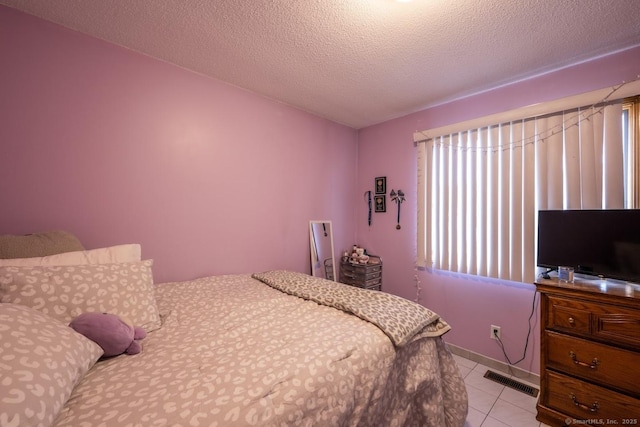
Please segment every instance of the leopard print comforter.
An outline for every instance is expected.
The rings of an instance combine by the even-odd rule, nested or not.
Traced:
[[[420,305],[400,297],[387,293],[359,288],[297,272],[279,270],[253,274],[253,277],[272,287],[288,294],[309,300],[350,313],[379,327],[393,342],[397,346],[403,346],[421,331],[421,336],[440,336],[450,330],[450,326],[435,313]]]
[[[99,361],[76,386],[55,423],[56,427],[215,426],[393,426],[462,427],[467,413],[467,393],[456,364],[441,337],[415,337],[399,348],[377,326],[345,312],[286,294],[244,274],[208,277],[186,282],[165,283],[156,286],[156,299],[162,319],[162,328],[149,333],[142,343],[143,351],[136,355],[124,355]]]

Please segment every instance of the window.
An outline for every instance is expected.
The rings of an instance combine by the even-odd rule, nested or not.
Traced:
[[[588,209],[637,207],[640,193],[638,135],[638,97],[629,100],[606,102],[523,119],[511,119],[503,122],[425,136],[424,132],[415,134],[418,147],[418,266],[531,283],[535,278],[537,211],[543,209]]]
[[[625,208],[640,208],[640,96],[630,98],[626,98],[623,103],[622,117],[623,127],[623,141],[625,160]]]

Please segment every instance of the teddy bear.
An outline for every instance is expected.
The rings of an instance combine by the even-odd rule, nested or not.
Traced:
[[[139,327],[135,327],[124,319],[114,314],[93,312],[87,312],[81,314],[73,319],[69,325],[73,329],[98,344],[104,351],[102,358],[116,356],[125,353],[131,355],[140,353],[142,349],[140,341],[146,337],[146,331]]]

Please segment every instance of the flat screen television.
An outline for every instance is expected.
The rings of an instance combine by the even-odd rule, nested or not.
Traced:
[[[559,265],[573,267],[576,273],[640,283],[640,209],[626,209],[624,210],[547,210],[539,211],[538,220],[538,239],[537,266],[556,270]]]

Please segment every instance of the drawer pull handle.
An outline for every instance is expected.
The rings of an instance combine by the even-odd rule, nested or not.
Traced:
[[[574,364],[585,367],[587,367],[591,369],[595,369],[600,362],[597,358],[594,358],[592,362],[590,364],[585,362],[579,361],[577,358],[576,354],[572,351],[571,350],[569,354]]]
[[[575,322],[575,320],[571,317],[569,317],[568,320],[569,324],[573,325]]]
[[[576,406],[582,409],[594,413],[592,412],[597,412],[598,408],[599,410],[599,405],[597,401],[595,402],[590,406],[588,406],[579,402],[576,397],[572,392],[570,396],[575,406]]]

